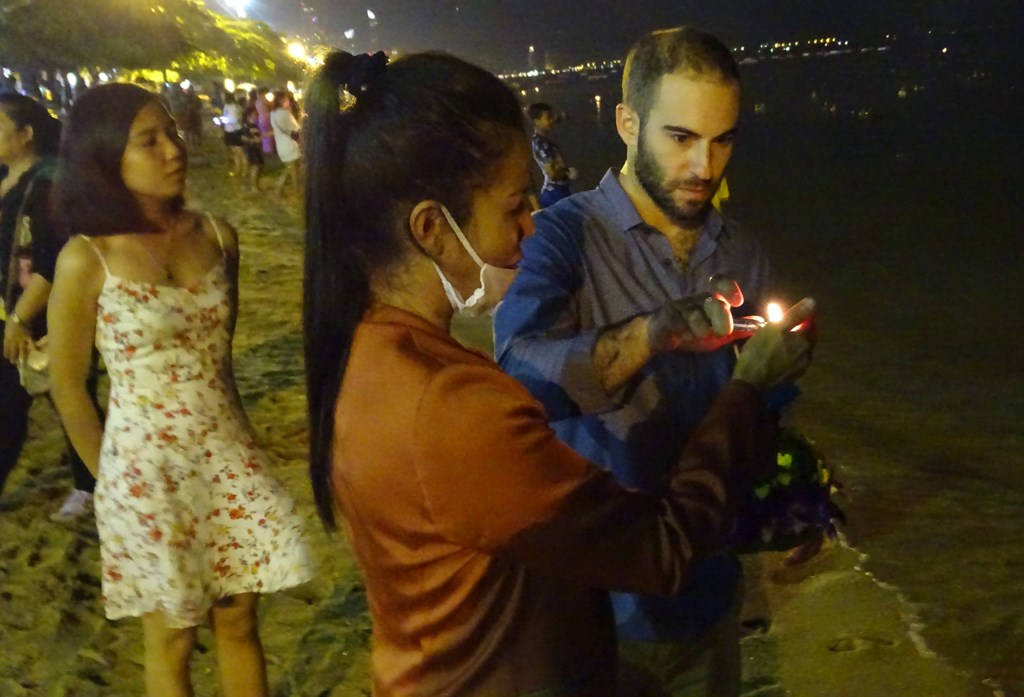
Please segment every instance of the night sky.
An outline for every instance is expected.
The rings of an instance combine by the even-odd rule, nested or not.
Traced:
[[[536,46],[538,63],[542,65],[546,56],[558,65],[620,57],[636,37],[653,28],[692,23],[714,32],[731,45],[829,35],[852,39],[923,27],[945,28],[1009,23],[1024,24],[1021,0],[680,0],[463,0],[305,0],[312,12],[302,12],[300,0],[250,0],[250,17],[265,20],[280,32],[310,34],[316,26],[338,45],[345,29],[355,29],[355,38],[346,48],[363,51],[376,48],[404,50],[443,49],[497,70],[526,68],[528,46]],[[369,8],[377,15],[377,27],[371,30],[365,11]]]

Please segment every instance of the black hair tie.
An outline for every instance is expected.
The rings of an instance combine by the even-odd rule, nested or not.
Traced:
[[[328,56],[323,71],[324,76],[337,86],[339,109],[343,114],[355,106],[359,96],[366,92],[368,88],[384,71],[388,63],[388,58],[381,50],[373,54],[360,54],[354,56],[346,52],[338,52]]]
[[[384,71],[388,63],[388,58],[382,50],[372,54],[361,54],[355,57],[351,64],[347,81],[343,86],[351,93],[357,96],[364,91],[376,81]]]

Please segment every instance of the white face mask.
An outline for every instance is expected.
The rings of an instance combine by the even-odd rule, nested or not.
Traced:
[[[442,205],[442,211],[463,247],[469,254],[480,269],[480,286],[466,299],[456,290],[436,263],[432,262],[441,280],[446,296],[454,311],[461,316],[474,317],[492,313],[500,302],[517,274],[517,269],[505,269],[484,263],[469,243],[461,229],[446,207]]]

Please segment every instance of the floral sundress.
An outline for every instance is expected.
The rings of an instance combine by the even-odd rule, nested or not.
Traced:
[[[304,583],[312,574],[299,516],[290,497],[268,473],[266,457],[258,448],[230,376],[229,285],[223,260],[191,287],[153,285],[112,275],[101,252],[91,243],[107,273],[98,300],[96,343],[106,365],[111,385],[94,502],[100,540],[103,598],[108,619],[160,611],[172,628],[201,624],[215,599],[248,592],[268,593]]]

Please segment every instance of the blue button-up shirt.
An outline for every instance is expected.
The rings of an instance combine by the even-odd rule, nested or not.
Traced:
[[[574,195],[535,215],[536,233],[524,242],[519,272],[495,316],[495,351],[502,369],[519,379],[545,406],[556,434],[585,457],[611,470],[624,486],[665,494],[666,472],[678,459],[687,438],[731,375],[735,353],[728,347],[709,353],[665,352],[652,359],[619,394],[610,397],[603,389],[591,358],[594,343],[601,330],[640,314],[652,312],[667,302],[707,291],[709,277],[718,273],[739,281],[746,301],[736,314],[762,314],[770,283],[770,269],[757,239],[742,227],[710,210],[686,269],[680,266],[666,237],[644,222],[613,171],[609,170],[596,189]],[[735,556],[721,555],[700,563],[685,594],[671,599],[612,594],[620,637],[637,640],[684,640],[700,636],[723,615],[734,599],[740,568]]]

